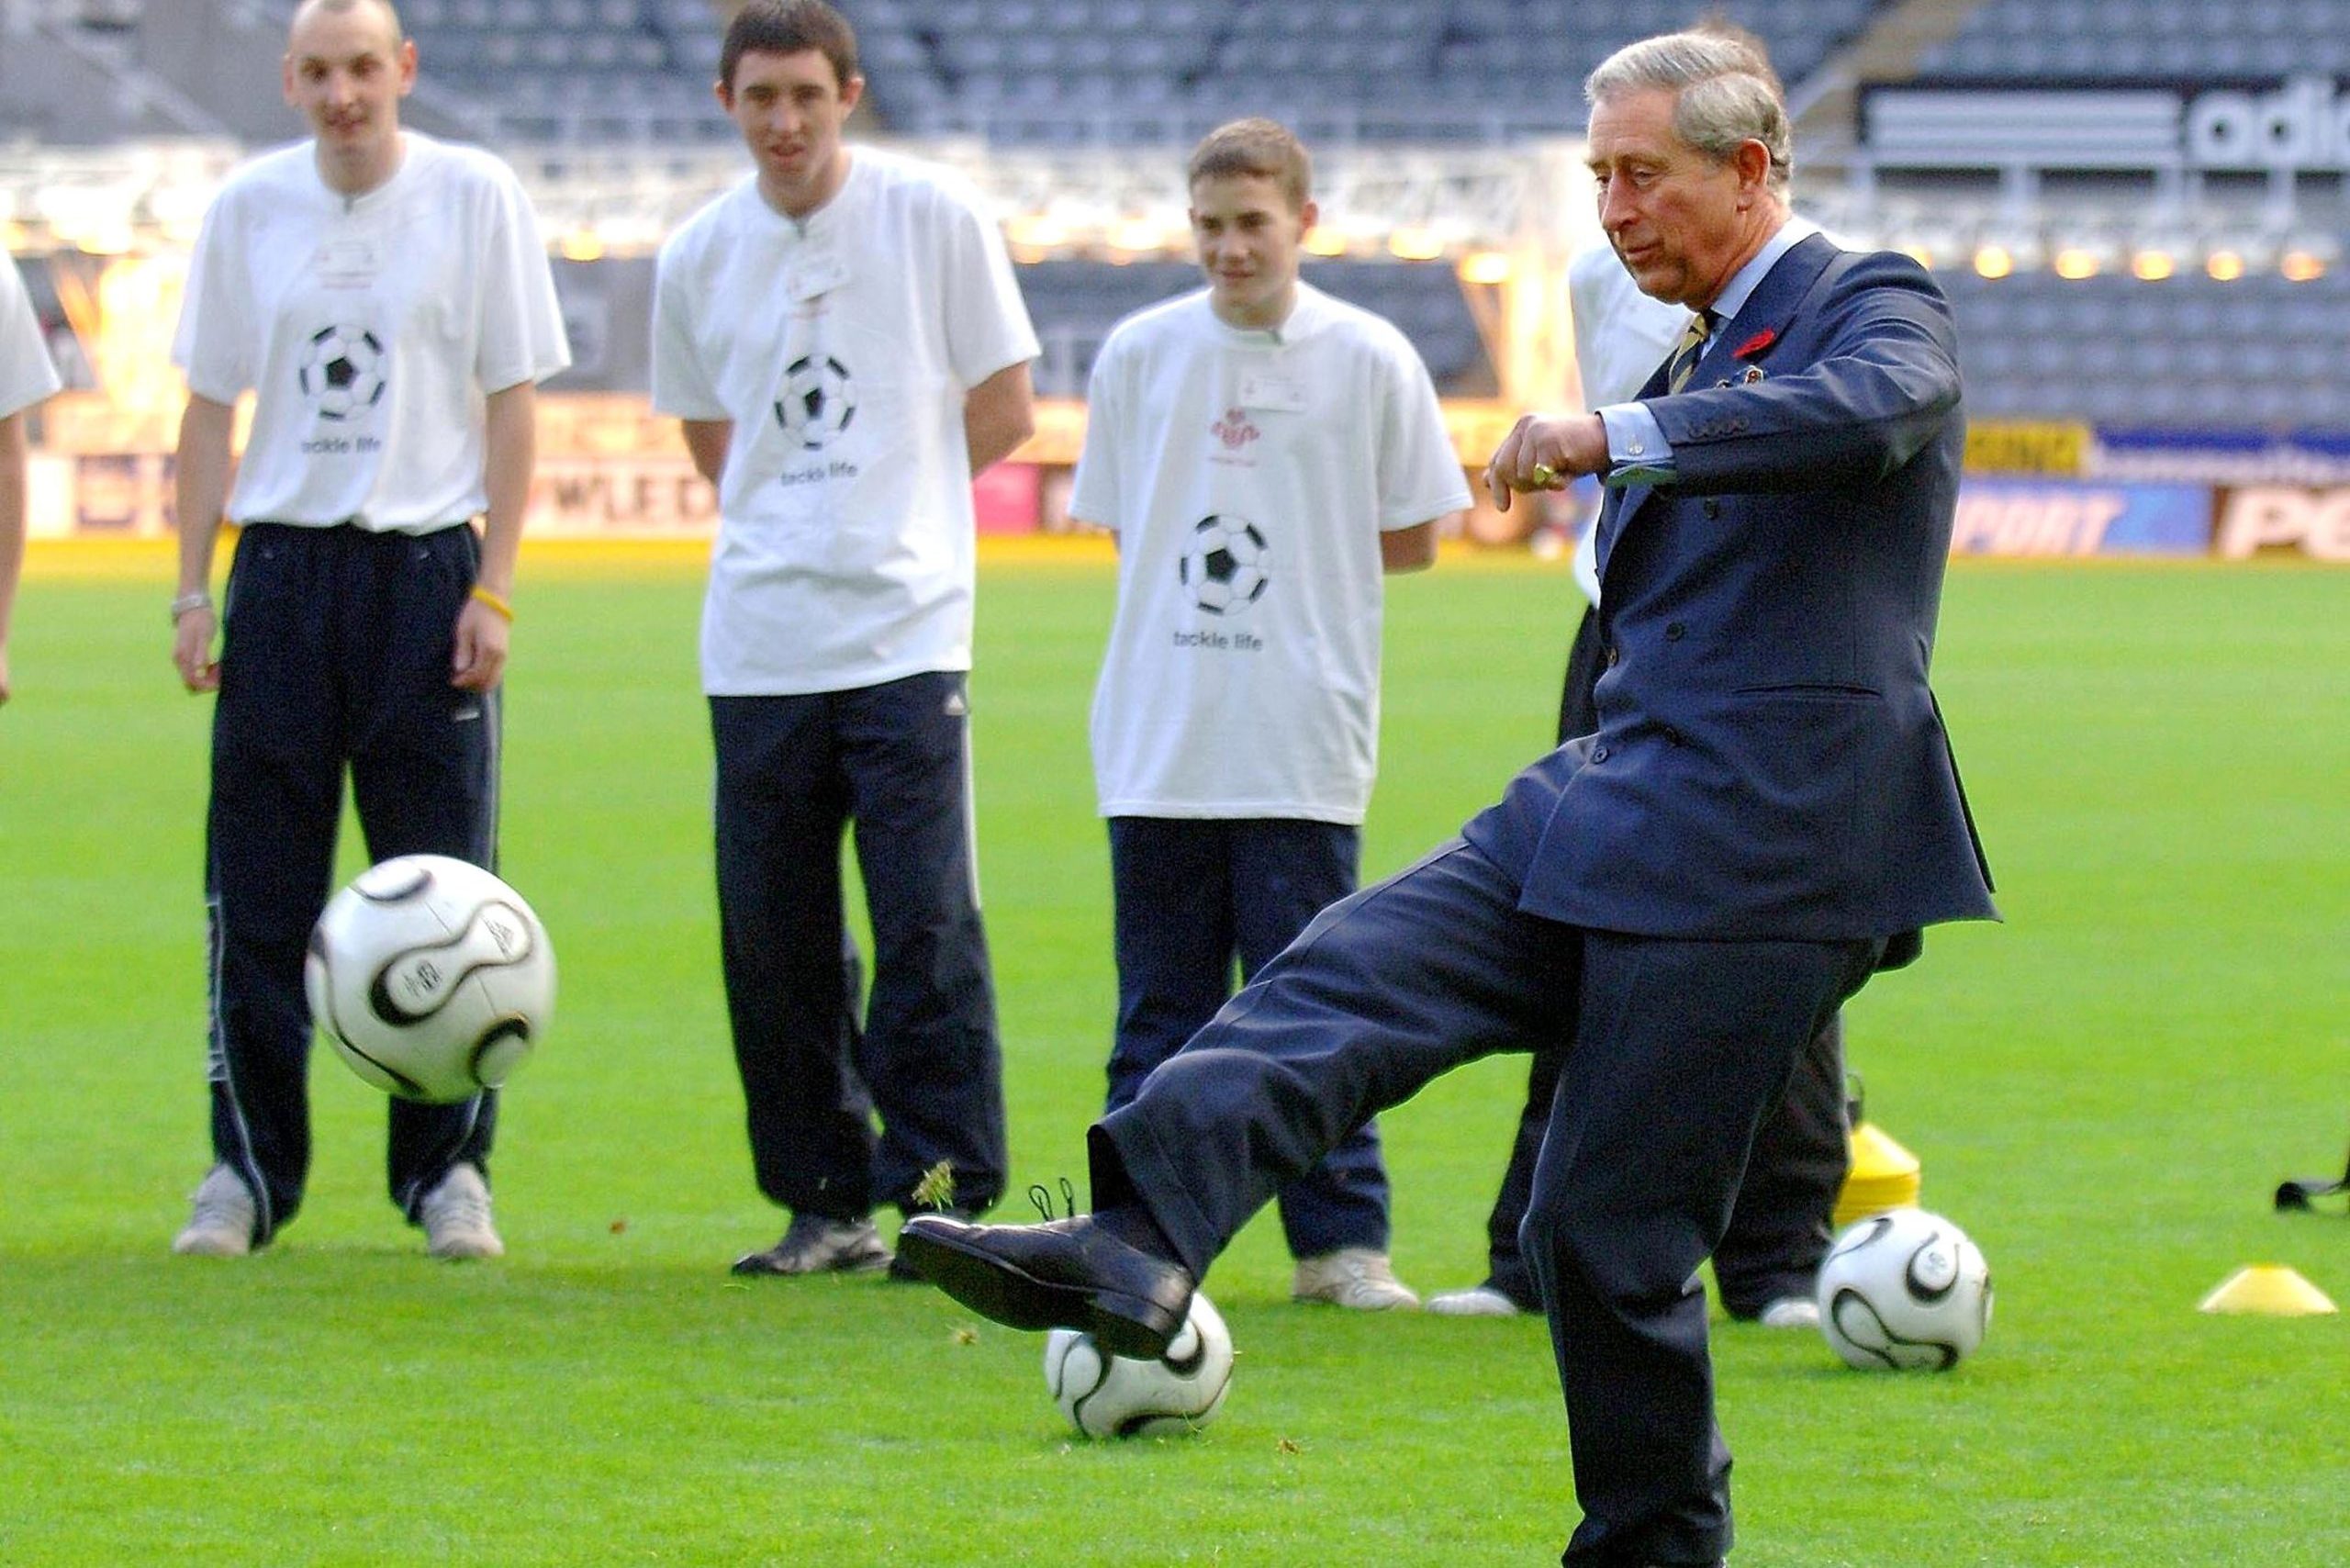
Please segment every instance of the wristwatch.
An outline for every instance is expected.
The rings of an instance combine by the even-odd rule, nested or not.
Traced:
[[[169,613],[172,623],[175,625],[185,614],[196,610],[211,608],[213,601],[208,592],[198,591],[177,596],[170,601]]]

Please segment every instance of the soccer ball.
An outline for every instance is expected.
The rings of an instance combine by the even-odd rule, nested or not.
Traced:
[[[1178,1433],[1203,1427],[1215,1416],[1227,1392],[1234,1362],[1232,1341],[1221,1316],[1203,1294],[1194,1293],[1189,1315],[1161,1359],[1139,1360],[1103,1355],[1091,1335],[1061,1327],[1047,1336],[1044,1360],[1045,1378],[1058,1406],[1081,1434],[1098,1439]]]
[[[794,361],[786,368],[784,396],[772,406],[779,426],[807,450],[817,451],[846,431],[857,409],[849,369],[829,354],[821,359],[807,355]]]
[[[1200,610],[1217,616],[1240,613],[1262,596],[1270,584],[1266,568],[1267,543],[1257,526],[1237,516],[1211,515],[1197,523],[1191,543],[1179,562],[1179,576]]]
[[[1992,1286],[1985,1256],[1957,1226],[1942,1217],[1914,1207],[1895,1209],[1858,1222],[1838,1237],[1820,1270],[1816,1293],[1823,1333],[1842,1359],[1855,1368],[1948,1370],[1981,1345],[1994,1305]]]
[[[555,986],[555,963],[544,927],[525,902],[498,877],[468,862],[419,854],[387,860],[364,872],[329,903],[310,935],[304,980],[311,1014],[340,1056],[363,1080],[397,1097],[431,1103],[457,1103],[500,1085],[526,1057],[551,1021]]]
[[[334,324],[311,335],[298,375],[302,392],[314,402],[321,418],[339,421],[353,419],[380,401],[385,393],[384,362],[386,356],[381,343],[370,330],[355,326]]]

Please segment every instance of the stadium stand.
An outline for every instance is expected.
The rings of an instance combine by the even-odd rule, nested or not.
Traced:
[[[442,91],[469,98],[487,140],[560,144],[662,143],[722,140],[734,133],[711,103],[719,44],[719,23],[710,0],[402,0],[402,17]]]
[[[1579,133],[1583,118],[1580,80],[1606,53],[1641,35],[1686,23],[1700,8],[1681,0],[1620,0],[1566,8],[1550,0],[1395,0],[1375,5],[1350,0],[846,0],[874,66],[875,106],[890,126],[910,135],[977,134],[997,142],[1186,144],[1219,121],[1250,112],[1280,117],[1316,145],[1359,140],[1495,141]],[[1747,0],[1729,9],[1769,42],[1786,79],[1796,81],[1863,29],[1886,0]]]
[[[2339,372],[2350,349],[2350,278],[2338,270],[2303,283],[2267,274],[2223,283],[2195,274],[2149,283],[2123,273],[2074,281],[2041,272],[1987,280],[1963,269],[1941,274],[1959,323],[1970,413],[1976,418],[2072,418],[2107,423],[2350,428],[2350,385]]]
[[[1976,9],[1954,38],[1926,53],[1919,62],[1922,75],[2075,83],[2202,82],[2350,71],[2350,0],[1993,0]]]

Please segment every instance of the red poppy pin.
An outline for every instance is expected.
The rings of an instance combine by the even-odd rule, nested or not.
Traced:
[[[1733,358],[1743,361],[1753,358],[1765,353],[1776,341],[1778,335],[1774,328],[1765,328],[1746,341],[1733,351]]]

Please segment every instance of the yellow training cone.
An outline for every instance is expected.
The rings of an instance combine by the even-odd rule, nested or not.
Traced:
[[[2336,1313],[2337,1307],[2324,1294],[2291,1268],[2279,1265],[2250,1265],[2238,1269],[2201,1301],[2199,1310],[2206,1313],[2244,1314],[2285,1316],[2314,1316]]]
[[[1921,1165],[1919,1158],[1871,1122],[1862,1121],[1852,1128],[1848,1136],[1851,1169],[1834,1207],[1833,1222],[1840,1230],[1867,1216],[1894,1208],[1918,1205],[1921,1191]]]

